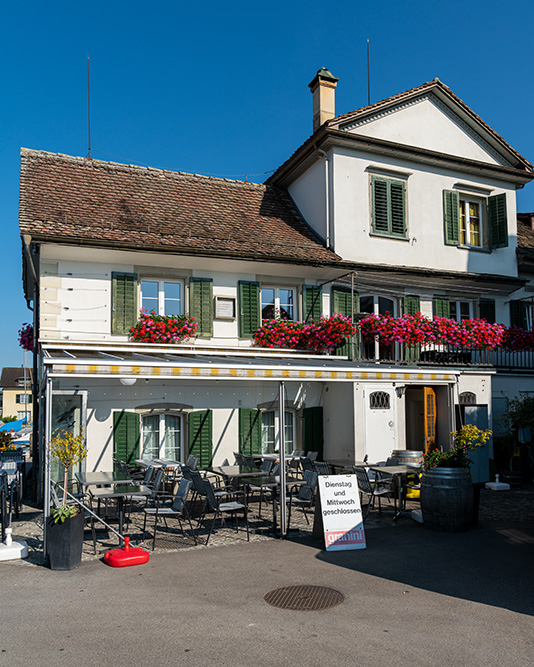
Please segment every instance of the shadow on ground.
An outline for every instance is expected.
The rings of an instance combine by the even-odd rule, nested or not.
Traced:
[[[393,525],[378,527],[366,531],[367,548],[363,550],[329,552],[321,551],[316,558],[337,566],[448,596],[507,609],[518,613],[534,615],[534,578],[532,573],[534,552],[534,524],[483,521],[469,531],[460,533],[444,533],[431,530],[406,518]],[[321,542],[308,538],[301,541],[313,548],[322,548]]]

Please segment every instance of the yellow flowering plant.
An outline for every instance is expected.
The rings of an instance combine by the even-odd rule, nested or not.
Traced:
[[[445,452],[437,448],[424,454],[424,460],[423,464],[425,469],[440,467],[461,468],[469,467],[471,462],[467,453],[485,445],[492,434],[492,431],[488,429],[484,430],[480,429],[474,425],[465,425],[459,430],[451,433],[454,442],[453,446],[450,450]]]
[[[64,487],[63,502],[61,506],[54,509],[52,515],[55,523],[60,522],[64,522],[66,518],[73,516],[77,513],[77,505],[67,505],[67,490],[69,469],[86,458],[87,452],[83,430],[76,437],[71,431],[63,430],[53,437],[50,443],[50,448],[51,454],[57,458],[64,467]]]

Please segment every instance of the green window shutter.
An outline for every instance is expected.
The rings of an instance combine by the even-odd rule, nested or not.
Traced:
[[[21,402],[21,396],[20,394],[16,394],[16,396],[15,400],[17,404],[20,404]]]
[[[238,286],[239,316],[239,337],[244,338],[251,338],[254,332],[260,327],[261,323],[260,306],[261,308],[260,293],[260,287],[259,282],[239,281]]]
[[[490,323],[495,323],[496,319],[496,311],[495,300],[491,299],[480,299],[479,308],[480,318],[484,319]]]
[[[239,451],[245,455],[253,455],[262,453],[261,438],[261,428],[262,426],[260,410],[244,408],[239,408]]]
[[[337,286],[332,288],[331,314],[337,313],[348,318],[352,316],[351,299],[351,289]],[[354,314],[359,313],[359,294],[354,291],[353,300],[353,308]]]
[[[449,300],[441,298],[437,298],[433,300],[433,316],[436,317],[450,318],[450,305]]]
[[[488,209],[490,240],[490,245],[492,249],[504,247],[508,246],[508,230],[507,221],[506,194],[502,193],[488,198]]]
[[[212,410],[204,410],[189,413],[189,453],[195,456],[199,459],[199,468],[204,469],[209,468],[212,464]]]
[[[372,182],[373,204],[373,231],[377,233],[382,233],[386,234],[389,232],[388,199],[388,191],[387,180],[385,179],[373,177]]]
[[[308,286],[304,285],[302,289],[303,300],[304,320],[305,322],[309,322],[312,320],[318,321],[322,314],[322,289],[318,286]]]
[[[128,334],[130,329],[137,321],[138,314],[137,303],[137,274],[129,273],[112,272],[111,308],[112,312],[111,317],[111,334]]]
[[[30,394],[28,396],[28,401],[31,405],[33,402],[33,396],[34,395]]]
[[[196,335],[208,337],[213,335],[213,283],[212,279],[196,278],[190,278],[190,303],[189,314],[194,318],[198,325],[197,331]]]
[[[114,458],[125,462],[130,465],[139,457],[140,435],[140,417],[138,413],[121,411],[113,413],[113,452]]]
[[[404,183],[396,181],[390,181],[389,185],[390,189],[390,193],[391,233],[396,236],[400,236],[404,237],[406,235],[405,222],[405,209],[404,194],[405,190]]]
[[[526,307],[525,303],[520,300],[510,300],[510,320],[511,326],[520,327],[518,328],[527,329]]]
[[[414,315],[420,312],[420,298],[417,296],[409,295],[404,297],[403,304],[403,310],[404,314]]]
[[[323,408],[319,406],[303,409],[303,447],[305,451],[318,451],[318,460],[323,460]]]
[[[405,193],[405,186],[404,182],[389,179],[382,177],[372,176],[372,183],[373,233],[382,234],[402,237],[406,237]]]
[[[359,294],[354,291],[353,298],[353,310],[351,307],[351,290],[345,287],[332,287],[331,310],[332,314],[336,313],[346,317],[352,317],[352,309],[355,314],[359,312]],[[350,339],[346,339],[346,342],[335,350],[335,356],[349,356],[350,359],[352,353],[351,348]]]
[[[445,243],[448,245],[460,245],[460,236],[459,193],[452,190],[443,190],[443,197],[444,222],[445,234]]]

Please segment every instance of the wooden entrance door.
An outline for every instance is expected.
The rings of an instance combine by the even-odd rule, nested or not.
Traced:
[[[424,426],[425,448],[425,453],[426,453],[436,448],[436,423],[437,419],[436,406],[436,395],[434,390],[430,387],[424,387]]]

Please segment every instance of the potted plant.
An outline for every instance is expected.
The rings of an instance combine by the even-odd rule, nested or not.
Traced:
[[[57,458],[64,467],[63,494],[62,503],[53,509],[47,523],[47,549],[51,569],[60,570],[69,570],[78,566],[81,561],[83,543],[84,521],[84,513],[80,511],[78,504],[68,504],[67,499],[67,492],[69,473],[71,467],[85,459],[87,454],[83,432],[76,436],[72,432],[64,430],[52,438],[50,445],[51,454]]]
[[[473,524],[473,487],[470,470],[469,452],[486,444],[491,435],[491,430],[482,430],[473,425],[467,425],[452,433],[453,445],[447,452],[437,448],[424,454],[423,465],[424,469],[421,480],[421,507],[425,526],[439,530],[454,532],[466,530]]]

